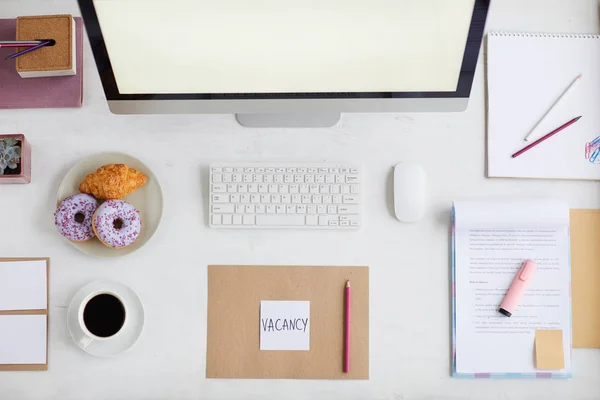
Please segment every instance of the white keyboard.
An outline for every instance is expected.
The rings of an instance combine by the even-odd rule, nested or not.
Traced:
[[[361,225],[362,204],[361,173],[357,166],[334,164],[299,164],[281,163],[273,164],[251,163],[219,163],[210,166],[210,226],[214,228],[296,228],[329,229],[358,229]]]

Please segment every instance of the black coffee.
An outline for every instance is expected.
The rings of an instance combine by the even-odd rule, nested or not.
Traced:
[[[99,337],[110,337],[117,333],[122,327],[125,321],[125,308],[119,299],[112,295],[108,294],[100,294],[89,300],[84,309],[83,316],[84,323],[87,329],[93,334]]]

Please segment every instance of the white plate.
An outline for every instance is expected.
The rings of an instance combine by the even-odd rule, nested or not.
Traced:
[[[88,174],[94,173],[99,167],[109,164],[124,164],[139,171],[148,177],[147,183],[133,193],[126,196],[123,200],[130,203],[139,210],[142,223],[142,230],[136,241],[132,245],[119,249],[115,249],[105,246],[96,238],[83,242],[69,242],[81,251],[90,255],[103,258],[113,258],[127,255],[141,248],[147,243],[157,230],[161,220],[163,211],[163,196],[161,187],[156,177],[149,168],[136,158],[122,153],[101,153],[87,157],[76,164],[66,175],[58,189],[57,200],[57,207],[67,197],[80,193],[78,188]]]
[[[131,347],[138,339],[142,331],[144,323],[144,309],[141,301],[135,292],[128,287],[120,283],[104,280],[99,280],[90,283],[79,290],[71,301],[67,313],[67,324],[70,335],[79,348],[91,355],[101,357],[108,357],[118,355]],[[99,290],[106,290],[118,294],[127,305],[128,312],[125,324],[121,329],[118,336],[113,339],[109,339],[100,341],[94,341],[85,348],[80,345],[76,338],[75,332],[80,332],[78,311],[80,305],[88,295]]]

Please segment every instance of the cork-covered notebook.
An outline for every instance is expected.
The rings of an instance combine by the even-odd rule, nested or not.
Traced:
[[[16,70],[22,78],[30,78],[76,75],[76,39],[75,24],[72,15],[51,15],[49,16],[30,16],[17,18],[16,35],[16,40],[54,40],[53,45],[44,47],[16,58]]]
[[[44,78],[21,78],[16,71],[15,60],[0,62],[0,109],[47,108],[81,107],[83,98],[83,24],[81,18],[75,17],[76,35],[76,65],[77,71],[76,75]],[[0,40],[16,40],[16,19],[0,19]],[[0,60],[14,53],[15,49],[5,49],[0,49]]]

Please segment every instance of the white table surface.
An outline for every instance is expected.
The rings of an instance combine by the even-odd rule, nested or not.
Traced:
[[[346,114],[334,129],[247,129],[237,125],[232,115],[115,116],[109,113],[87,39],[85,45],[85,92],[83,109],[0,111],[0,133],[24,133],[33,145],[33,179],[30,185],[0,185],[0,256],[50,256],[51,264],[49,368],[47,372],[0,372],[0,399],[283,399],[530,399],[600,399],[600,350],[579,349],[573,350],[573,380],[459,380],[450,378],[449,226],[452,200],[512,195],[553,196],[567,200],[572,207],[598,208],[600,195],[597,182],[489,180],[484,177],[485,114],[483,61],[480,57],[468,111],[455,114]],[[370,265],[370,381],[232,380],[205,380],[207,281],[208,264]],[[231,160],[356,161],[364,166],[364,226],[357,232],[273,231],[265,230],[221,231],[207,228],[207,167],[210,162]],[[53,223],[56,189],[67,170],[80,158],[101,151],[125,151],[145,161],[160,179],[165,195],[165,215],[157,234],[144,250],[122,259],[98,260],[82,254],[58,235]],[[145,306],[146,324],[139,341],[127,352],[115,358],[100,359],[87,355],[72,343],[66,329],[66,309],[74,293],[87,282],[103,277],[127,284],[139,294]],[[597,0],[494,0],[489,16],[487,29],[563,32],[599,32]],[[403,225],[392,216],[390,174],[393,165],[405,159],[422,163],[430,179],[432,206],[423,221]],[[80,14],[75,0],[0,0],[0,17],[60,13]]]

